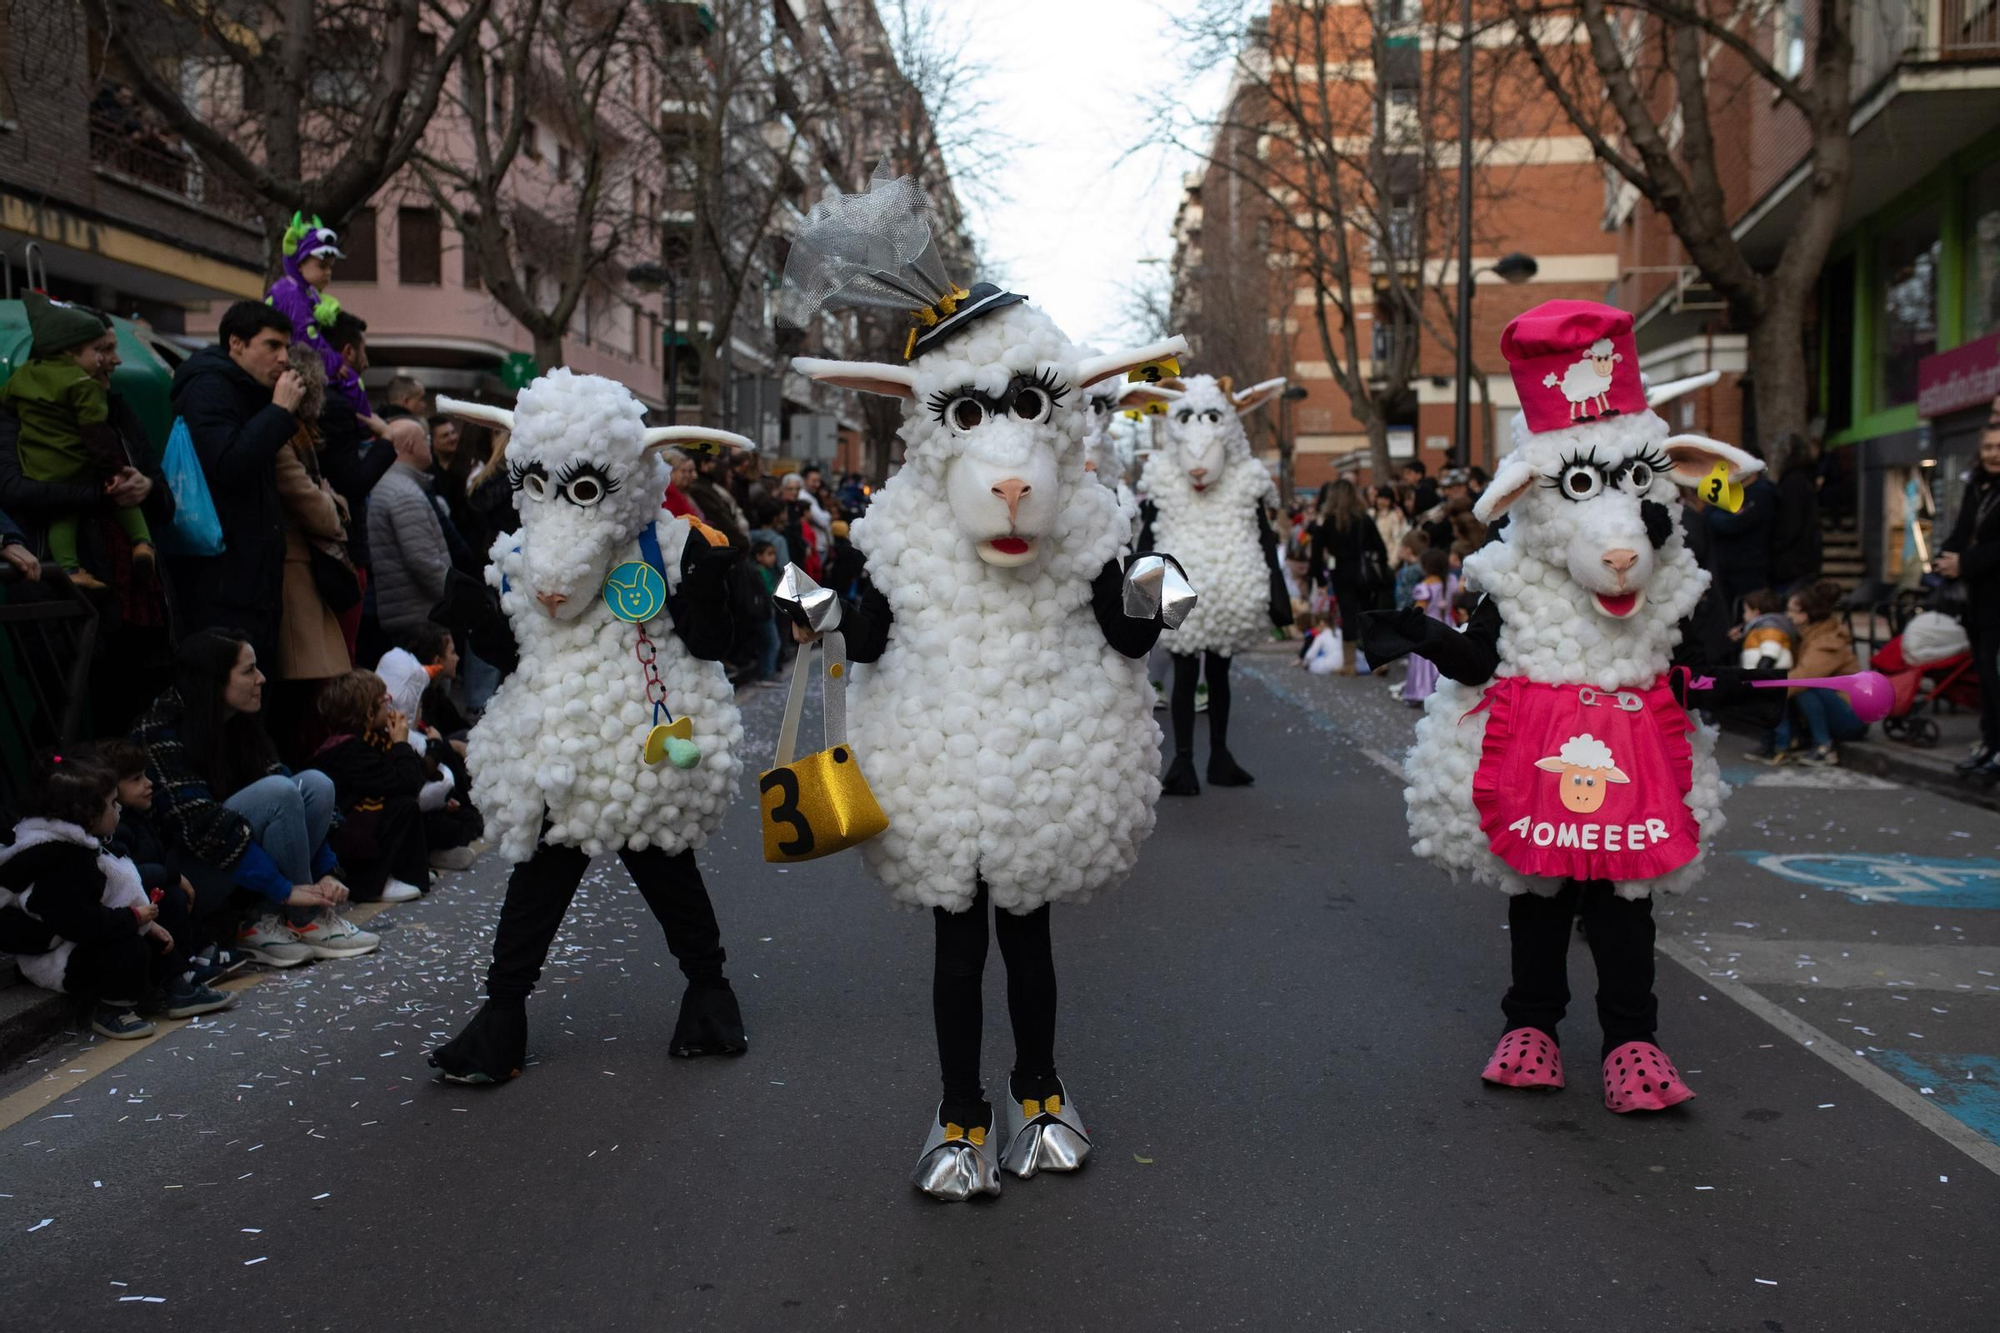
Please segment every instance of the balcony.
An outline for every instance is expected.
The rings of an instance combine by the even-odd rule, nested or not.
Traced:
[[[223,179],[208,173],[168,135],[132,117],[122,121],[93,116],[89,125],[89,152],[91,164],[100,174],[150,193],[161,194],[192,207],[237,223],[256,224],[259,214],[250,197]]]

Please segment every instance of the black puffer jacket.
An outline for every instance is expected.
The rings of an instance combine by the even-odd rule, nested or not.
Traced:
[[[1964,492],[1953,528],[1939,550],[1959,556],[1960,575],[1967,589],[1971,620],[1985,627],[2000,624],[2000,476],[1976,468]]]
[[[273,404],[270,391],[235,363],[219,345],[196,352],[175,373],[172,389],[173,408],[188,426],[222,529],[226,549],[219,556],[181,558],[176,571],[186,629],[229,626],[249,632],[260,659],[275,663],[285,555],[285,518],[276,483],[276,458],[298,429],[294,414]]]

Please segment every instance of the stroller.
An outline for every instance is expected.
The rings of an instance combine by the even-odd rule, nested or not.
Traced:
[[[1882,644],[1871,656],[1870,667],[1888,677],[1894,690],[1894,707],[1882,723],[1886,737],[1920,749],[1936,746],[1940,732],[1934,718],[1922,714],[1935,713],[1942,701],[1975,712],[1980,708],[1981,694],[1972,654],[1962,628],[1948,617],[1932,611],[1918,616],[1899,634]],[[1914,634],[1926,660],[1911,662],[1905,642]],[[1959,644],[1958,650],[1938,655],[1936,644]]]

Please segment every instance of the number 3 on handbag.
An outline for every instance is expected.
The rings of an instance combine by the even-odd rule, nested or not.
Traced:
[[[795,661],[773,768],[760,776],[759,785],[765,860],[776,863],[800,862],[826,856],[857,845],[887,829],[888,821],[861,772],[859,762],[846,738],[844,638],[837,630],[823,635],[825,749],[793,761],[813,647],[802,645]]]

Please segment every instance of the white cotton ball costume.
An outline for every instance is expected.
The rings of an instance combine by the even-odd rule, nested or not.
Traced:
[[[1467,583],[1494,600],[1503,618],[1498,676],[1521,676],[1533,681],[1588,685],[1607,690],[1647,683],[1666,672],[1680,637],[1679,623],[1696,605],[1710,580],[1687,549],[1678,520],[1656,559],[1643,606],[1627,621],[1610,621],[1590,607],[1590,593],[1570,576],[1565,552],[1579,525],[1593,522],[1591,507],[1570,504],[1541,483],[1509,509],[1504,536],[1466,558]],[[1427,703],[1405,763],[1410,830],[1417,855],[1510,893],[1556,891],[1561,882],[1518,874],[1489,850],[1470,791],[1485,740],[1486,714],[1475,711],[1488,689],[1443,679]],[[1503,459],[1499,473],[1521,464],[1545,479],[1557,473],[1562,458],[1581,449],[1614,463],[1658,446],[1672,434],[1664,421],[1650,412],[1531,435],[1516,417],[1513,452]],[[1700,830],[1702,850],[1691,863],[1659,879],[1616,882],[1615,891],[1625,898],[1684,891],[1701,877],[1708,844],[1724,825],[1722,802],[1727,793],[1715,758],[1716,728],[1697,721],[1692,737],[1694,783],[1684,799]],[[1679,510],[1678,487],[1670,473],[1657,475],[1643,497]]]
[[[1167,418],[1163,441],[1146,462],[1140,488],[1156,508],[1154,545],[1175,555],[1201,596],[1196,608],[1179,627],[1164,632],[1161,644],[1174,654],[1188,655],[1211,652],[1226,656],[1249,649],[1270,635],[1270,581],[1258,523],[1259,504],[1277,505],[1276,482],[1254,456],[1231,395],[1214,376],[1202,375],[1179,380],[1182,395]],[[1198,491],[1189,476],[1193,452],[1210,432],[1221,436],[1221,479]],[[1220,423],[1201,423],[1200,413],[1220,411]],[[1194,428],[1178,422],[1184,410],[1197,414]]]
[[[864,857],[899,903],[958,911],[970,906],[982,875],[997,908],[1021,913],[1055,901],[1082,901],[1128,876],[1154,823],[1159,735],[1143,665],[1109,648],[1090,608],[1091,579],[1130,543],[1134,511],[1084,471],[1087,412],[1058,407],[1057,520],[1034,566],[1000,569],[981,560],[953,514],[946,492],[946,472],[964,453],[1001,467],[1020,461],[1018,437],[995,449],[978,434],[962,438],[918,409],[901,428],[907,459],[850,533],[895,613],[895,641],[879,663],[857,667],[850,693],[851,735],[890,828],[863,846]],[[918,401],[970,384],[999,394],[1017,374],[1072,374],[1081,355],[1047,316],[1030,306],[1013,306],[912,365]]]
[[[509,861],[525,861],[540,839],[591,853],[657,847],[671,853],[702,846],[725,814],[743,767],[741,718],[722,665],[692,658],[662,614],[642,626],[657,647],[657,668],[670,712],[690,718],[703,761],[692,769],[644,765],[639,758],[655,717],[635,650],[636,628],[612,615],[590,582],[611,566],[637,557],[637,532],[653,522],[671,589],[677,588],[690,524],[658,508],[669,475],[658,454],[643,452],[645,429],[638,400],[616,382],[556,369],[521,392],[505,457],[510,470],[540,465],[554,478],[573,465],[597,460],[612,471],[619,487],[588,509],[563,502],[524,505],[522,530],[495,539],[487,574],[521,646],[521,666],[503,682],[467,741],[473,792]],[[533,594],[554,585],[594,603],[571,620],[544,615]]]

